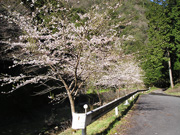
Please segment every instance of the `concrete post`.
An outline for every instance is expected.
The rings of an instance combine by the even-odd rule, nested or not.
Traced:
[[[115,115],[118,116],[118,107],[115,107]]]
[[[129,105],[128,100],[126,100],[124,104],[125,105]]]

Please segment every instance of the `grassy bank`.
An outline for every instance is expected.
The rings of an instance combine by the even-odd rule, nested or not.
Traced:
[[[170,88],[165,91],[165,93],[169,95],[180,96],[180,84],[178,84],[173,87],[175,88]]]

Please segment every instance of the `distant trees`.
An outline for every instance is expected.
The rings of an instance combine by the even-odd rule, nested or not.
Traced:
[[[180,12],[179,10],[180,2],[175,0],[175,1],[168,0],[164,1],[165,0],[161,1],[155,1],[151,3],[149,7],[149,11],[147,13],[147,17],[149,20],[149,29],[148,33],[149,37],[149,43],[145,51],[144,61],[142,65],[142,66],[145,71],[145,82],[147,85],[166,86],[170,83],[172,88],[174,87],[174,82],[176,82],[179,78],[179,72],[180,70],[179,65],[180,67],[179,58],[179,26]]]

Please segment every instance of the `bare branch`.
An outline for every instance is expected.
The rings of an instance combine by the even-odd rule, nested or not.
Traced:
[[[43,95],[50,92],[54,90],[60,89],[60,91],[63,87],[64,89],[64,86],[60,87],[49,87],[39,92],[37,92],[32,96]]]

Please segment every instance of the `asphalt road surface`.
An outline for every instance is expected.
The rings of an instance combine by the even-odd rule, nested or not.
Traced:
[[[155,94],[143,95],[139,97],[138,102],[137,102],[132,115],[131,120],[131,126],[127,131],[127,135],[180,135],[180,98],[171,96],[162,95],[158,93],[153,93]]]

